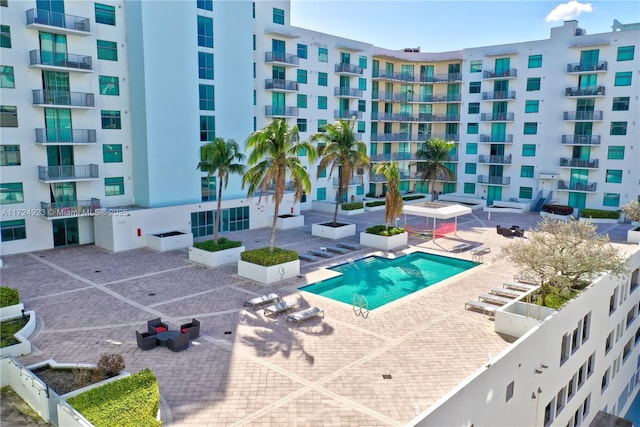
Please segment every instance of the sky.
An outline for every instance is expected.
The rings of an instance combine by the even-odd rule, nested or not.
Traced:
[[[548,39],[551,28],[561,26],[564,20],[577,20],[580,27],[590,34],[610,32],[614,18],[624,24],[640,22],[640,0],[616,0],[587,2],[574,0],[563,2],[540,0],[512,1],[498,1],[418,0],[414,1],[394,0],[291,0],[291,25],[369,43],[381,48],[398,49],[420,47],[422,52],[440,52],[476,47]]]

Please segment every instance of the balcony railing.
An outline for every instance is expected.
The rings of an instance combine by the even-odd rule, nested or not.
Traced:
[[[494,70],[483,71],[483,77],[484,79],[507,78],[513,78],[517,77],[517,69],[513,68],[510,69],[497,72]]]
[[[480,142],[487,143],[512,143],[513,141],[513,135],[511,134],[499,135],[481,134],[480,137]]]
[[[290,65],[295,65],[295,66],[299,65],[299,58],[297,55],[285,53],[286,52],[271,51],[273,52],[265,52],[265,63],[280,63]]]
[[[583,64],[579,63],[571,63],[567,65],[567,73],[587,72],[600,71],[605,71],[608,69],[608,65],[607,61],[600,61],[596,63],[587,63]]]
[[[299,85],[297,81],[286,80],[282,79],[265,79],[265,89],[268,90],[299,91]]]
[[[380,153],[378,154],[371,154],[368,158],[373,162],[387,162],[391,161],[391,153]]]
[[[575,145],[599,145],[601,141],[601,135],[562,135],[562,144]]]
[[[362,117],[362,112],[355,110],[334,110],[334,118],[339,119],[354,119],[352,118],[361,119]]]
[[[505,112],[501,113],[482,113],[481,116],[481,121],[513,121],[514,119],[514,113],[510,112]]]
[[[375,183],[387,182],[388,181],[387,177],[383,174],[373,174],[372,176],[371,174],[369,181]],[[409,172],[405,172],[401,171],[399,174],[401,180],[406,180],[411,178],[411,174]]]
[[[603,118],[603,111],[568,111],[564,113],[564,120],[571,121],[601,121]]]
[[[579,183],[569,184],[562,180],[558,181],[558,190],[568,190],[572,191],[591,192],[595,192],[597,187],[597,183],[589,183],[585,184],[583,183]]]
[[[396,114],[389,113],[373,112],[372,115],[372,120],[392,121],[409,122],[453,122],[460,121],[460,114],[433,114],[423,113],[416,115],[404,114],[400,113]]]
[[[43,144],[87,144],[96,143],[96,129],[79,129],[57,128],[48,128],[46,129],[38,128],[35,129],[36,137],[36,143]]]
[[[377,92],[372,95],[372,99],[406,103],[433,103],[456,102],[461,102],[461,94],[433,95],[425,95],[421,96],[417,94],[407,93]]]
[[[63,217],[86,216],[95,214],[96,209],[100,209],[101,207],[99,198],[92,198],[89,200],[82,200],[63,202],[57,202],[51,203],[41,202],[41,208],[47,218],[58,217]]]
[[[560,158],[560,167],[568,167],[591,168],[598,168],[599,164],[598,159],[586,160],[581,159],[577,158]]]
[[[481,184],[502,185],[510,185],[510,177],[496,176],[489,176],[479,175],[477,178],[477,182]]]
[[[52,90],[37,89],[32,91],[34,105],[54,105],[87,108],[95,108],[95,97],[93,93],[75,92]]]
[[[516,91],[494,91],[492,92],[482,92],[482,100],[512,100],[516,99]]]
[[[478,160],[479,163],[503,164],[511,164],[512,160],[512,156],[510,155],[479,155]]]
[[[373,78],[391,80],[396,80],[406,82],[435,83],[444,83],[460,81],[462,80],[462,73],[454,73],[434,75],[417,75],[401,73],[389,73],[382,71],[373,75]]]
[[[591,87],[569,87],[565,89],[565,96],[569,97],[586,96],[605,96],[605,86],[593,86]]]
[[[342,73],[355,74],[362,75],[363,73],[363,68],[359,66],[351,64],[343,63],[338,63],[340,64],[335,64],[335,72],[338,73]]]
[[[77,32],[89,34],[90,32],[90,22],[89,18],[70,15],[38,9],[31,9],[26,12],[27,25],[36,26],[51,26],[69,30],[73,32]]]
[[[299,113],[298,107],[276,106],[265,106],[265,115],[272,117],[298,117]]]
[[[355,186],[362,185],[363,183],[363,179],[361,175],[358,175],[351,178],[350,179],[348,183],[349,186]],[[332,185],[336,187],[339,186],[339,177],[332,177]]]
[[[50,67],[56,67],[81,71],[92,71],[92,57],[90,56],[73,54],[61,54],[39,50],[32,50],[30,53],[30,65],[43,68]]]
[[[39,180],[44,181],[65,181],[89,179],[95,179],[99,178],[98,173],[98,165],[94,164],[90,164],[88,165],[51,166],[38,166],[38,172]]]
[[[340,97],[344,97],[359,98],[363,96],[363,90],[347,87],[335,87],[334,90],[334,96]]]

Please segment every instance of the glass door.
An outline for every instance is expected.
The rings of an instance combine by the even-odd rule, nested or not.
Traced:
[[[78,218],[66,218],[62,219],[56,219],[52,220],[54,247],[70,246],[79,244],[79,235]]]
[[[45,108],[44,111],[45,117],[46,137],[46,141],[51,142],[73,142],[71,110],[67,109]]]

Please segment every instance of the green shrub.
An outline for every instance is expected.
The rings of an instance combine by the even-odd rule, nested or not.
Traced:
[[[608,210],[592,209],[586,208],[581,212],[581,217],[586,218],[594,218],[615,219],[619,219],[620,215],[620,211],[612,211]]]
[[[573,212],[573,207],[565,205],[554,205],[548,204],[542,206],[542,211],[554,214],[561,215],[571,215]]]
[[[390,227],[388,228],[384,225],[378,225],[366,229],[367,233],[376,235],[385,236],[391,236],[404,233],[406,229],[398,227]]]
[[[368,207],[373,207],[385,205],[385,201],[371,201],[373,202],[369,202],[365,203],[365,206]]]
[[[373,193],[367,193],[366,192],[365,197],[370,198],[375,198],[375,194]]]
[[[19,295],[19,291],[14,288],[4,287],[0,287],[0,307],[5,307],[15,305],[20,303]]]
[[[17,344],[20,342],[15,338],[15,334],[24,328],[29,320],[29,315],[24,318],[20,318],[12,320],[5,321],[0,323],[0,348],[2,348],[13,345]]]
[[[115,353],[103,353],[97,363],[97,368],[101,374],[105,378],[110,378],[118,375],[121,371],[125,369],[125,362],[124,358],[121,354]]]
[[[133,375],[103,385],[68,399],[67,402],[79,412],[96,427],[110,427],[114,426],[129,427],[157,427],[161,425],[161,421],[156,420],[160,396],[158,383],[156,377],[148,368]]]
[[[344,203],[341,205],[341,209],[347,211],[361,209],[363,208],[363,203],[361,202],[353,202],[351,203]]]
[[[241,260],[266,267],[281,264],[299,259],[298,254],[296,251],[282,249],[280,248],[274,248],[274,252],[269,252],[269,247],[261,248],[242,252],[240,255]]]
[[[407,201],[410,200],[414,200],[418,199],[425,198],[425,195],[417,194],[419,195],[411,195],[403,196],[403,200]]]
[[[236,248],[242,246],[242,242],[230,240],[226,238],[219,238],[216,246],[213,240],[209,240],[201,242],[196,242],[193,246],[199,249],[211,252],[221,251],[227,249]]]

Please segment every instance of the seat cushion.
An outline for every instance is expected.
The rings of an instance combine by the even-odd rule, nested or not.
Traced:
[[[160,326],[158,327],[156,327],[156,333],[159,333],[167,331],[167,328]]]

